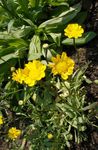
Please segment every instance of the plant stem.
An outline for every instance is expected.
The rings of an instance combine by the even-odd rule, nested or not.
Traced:
[[[74,37],[73,40],[73,44],[75,49],[77,53],[77,57],[78,63],[79,65],[79,54],[77,50],[75,39]]]
[[[45,49],[45,55],[46,61],[48,64],[47,53],[47,49]]]
[[[76,51],[77,51],[75,40],[75,38],[73,38],[73,44]]]

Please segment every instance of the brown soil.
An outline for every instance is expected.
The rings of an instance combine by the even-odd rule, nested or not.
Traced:
[[[89,66],[86,72],[86,75],[91,81],[98,80],[98,2],[97,0],[93,1],[93,0],[88,2],[89,7],[90,7],[88,11],[89,11],[89,16],[85,26],[86,26],[86,29],[89,30],[95,31],[96,35],[97,34],[96,38],[84,46],[80,48],[78,48],[79,58],[79,64],[80,66],[86,64],[88,62],[90,62]],[[82,143],[79,145],[78,145],[74,143],[71,149],[69,150],[98,150],[98,128],[94,127],[88,127],[88,129],[87,133],[88,139],[87,141]],[[98,84],[95,84],[94,82],[91,84],[85,84],[87,91],[87,101],[90,102],[98,101]],[[98,119],[93,118],[96,125],[98,125]],[[76,60],[77,63],[77,57],[75,53],[72,57]],[[87,7],[86,8],[87,10]]]

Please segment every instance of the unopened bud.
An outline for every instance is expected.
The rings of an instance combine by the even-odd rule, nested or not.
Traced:
[[[18,104],[21,106],[21,104],[22,106],[24,102],[22,101],[24,100],[19,100]]]
[[[43,43],[43,48],[46,49],[50,46],[46,43],[44,45]]]
[[[15,71],[15,67],[11,67],[11,72],[14,72]]]

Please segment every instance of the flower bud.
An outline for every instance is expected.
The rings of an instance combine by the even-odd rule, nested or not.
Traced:
[[[16,70],[15,67],[11,67],[11,72],[14,72]]]
[[[46,49],[50,46],[46,43],[44,45],[43,43],[43,48]]]
[[[19,100],[18,104],[21,106],[22,104],[23,106],[24,101],[23,100]]]

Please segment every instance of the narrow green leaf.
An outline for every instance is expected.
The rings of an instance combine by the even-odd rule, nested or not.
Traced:
[[[38,7],[40,2],[40,0],[29,0],[29,4],[33,7]]]
[[[82,110],[84,111],[96,108],[97,106],[98,108],[98,102],[95,102],[91,104],[90,105],[83,108]]]
[[[27,14],[28,10],[28,0],[17,0],[21,7],[23,11]]]

